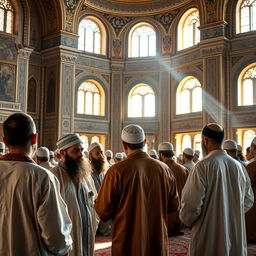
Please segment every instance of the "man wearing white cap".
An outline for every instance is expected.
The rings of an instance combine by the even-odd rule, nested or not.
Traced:
[[[38,148],[35,154],[36,158],[36,160],[37,164],[49,170],[54,167],[49,161],[49,158],[50,154],[48,148],[44,147],[39,147],[41,148]]]
[[[146,141],[144,131],[140,126],[131,124],[123,128],[121,137],[123,147],[128,157],[123,161],[112,166],[108,171],[103,182],[102,186],[95,204],[95,208],[99,216],[103,221],[112,220],[112,256],[168,256],[168,251],[167,214],[176,211],[179,207],[179,202],[176,188],[175,179],[170,173],[168,166],[161,162],[152,158],[143,150]]]
[[[191,171],[195,165],[195,163],[193,161],[194,154],[194,150],[191,148],[185,148],[183,151],[183,164],[185,168],[189,171]]]
[[[175,162],[174,158],[173,160],[174,154],[174,150],[173,145],[169,142],[163,142],[159,144],[158,149],[159,155],[159,159],[163,162],[170,168],[170,172],[174,175],[176,182],[179,199],[181,199],[182,191],[183,188],[185,184],[189,173],[187,169],[183,166]],[[181,222],[179,218],[179,211],[177,211],[177,212],[169,214],[168,217],[168,235],[171,236],[176,235],[180,235],[182,227]]]
[[[245,164],[238,158],[237,153],[237,143],[233,140],[225,140],[223,144],[223,149],[226,150],[227,154],[233,158],[234,159],[241,163],[241,164],[245,166]]]
[[[52,164],[50,165],[57,166],[58,164],[59,163],[54,160],[54,152],[53,151],[49,151],[50,158],[49,162]]]
[[[107,162],[105,157],[103,149],[101,144],[97,142],[93,142],[89,147],[89,159],[91,164],[92,170],[92,177],[94,181],[97,192],[99,192],[103,180],[106,172],[108,168]],[[103,223],[105,222],[100,221],[99,226],[98,224],[97,234],[103,236],[108,236],[111,234],[110,229],[110,224],[109,222]]]
[[[56,175],[60,182],[61,188],[61,193],[63,198],[67,204],[69,213],[72,221],[72,230],[71,235],[74,242],[72,251],[70,252],[70,256],[94,256],[94,248],[95,236],[98,223],[97,217],[93,207],[94,207],[94,201],[97,195],[93,180],[91,176],[91,170],[90,165],[87,160],[83,156],[83,142],[81,138],[78,134],[68,134],[61,137],[57,142],[57,147],[60,153],[60,161],[57,166],[50,170]]]
[[[158,159],[157,152],[155,149],[151,149],[149,152],[150,157],[155,158],[153,159]]]
[[[246,220],[246,227],[247,241],[249,242],[256,243],[256,220],[255,222],[256,216],[256,160],[255,162],[256,156],[256,136],[251,143],[250,151],[253,157],[254,161],[250,163],[246,166],[246,169],[250,178],[253,191],[255,200],[254,201],[253,207],[247,212],[245,216]]]
[[[0,156],[4,155],[5,151],[5,144],[2,142],[0,142]]]
[[[121,152],[117,152],[119,153],[116,153],[114,158],[114,162],[117,163],[121,162],[123,159],[123,154]]]
[[[0,219],[0,255],[11,256],[39,256],[62,255],[67,255],[72,247],[72,239],[70,235],[72,225],[68,214],[67,207],[60,194],[59,183],[57,179],[52,173],[36,164],[31,158],[33,154],[37,140],[36,128],[33,119],[29,115],[22,113],[15,113],[8,117],[3,124],[4,140],[10,152],[0,157],[0,193],[1,197],[0,206],[1,210]]]
[[[113,164],[112,160],[113,158],[113,152],[110,150],[106,150],[105,152],[105,156],[106,155],[109,167],[111,167]]]
[[[194,163],[197,164],[199,162],[200,152],[199,150],[195,150],[193,160]]]
[[[247,256],[247,246],[245,224],[245,212],[252,207],[254,198],[249,178],[244,168],[240,163],[229,156],[222,148],[222,144],[224,137],[224,129],[216,123],[212,123],[205,126],[202,132],[202,150],[205,158],[198,163],[189,174],[187,181],[182,192],[180,216],[181,221],[187,226],[192,228],[192,236],[190,246],[190,256],[196,256],[200,255],[205,256]]]

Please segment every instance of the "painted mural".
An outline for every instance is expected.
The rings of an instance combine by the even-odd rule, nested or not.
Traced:
[[[15,42],[14,38],[4,36],[0,35],[0,59],[3,60],[12,61],[16,61],[17,51],[15,46]]]
[[[16,66],[14,65],[0,63],[0,101],[15,101],[15,91],[16,85],[15,87],[16,73]]]

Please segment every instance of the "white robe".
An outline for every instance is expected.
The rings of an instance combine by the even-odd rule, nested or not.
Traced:
[[[53,174],[41,167],[33,163],[17,161],[0,161],[0,256],[38,256],[63,255],[70,251],[72,246],[72,240],[70,235],[72,224],[67,212],[67,207],[60,194],[59,183],[57,179]]]
[[[244,167],[237,161],[228,156],[226,152],[222,150],[216,150],[211,152],[208,156],[198,163],[190,173],[188,179],[182,192],[180,218],[183,223],[192,228],[192,237],[190,247],[190,256],[243,256],[247,255],[247,248],[245,224],[245,213],[253,206],[254,197],[249,178]]]
[[[67,204],[68,208],[68,211],[72,221],[72,230],[71,235],[73,239],[73,250],[68,254],[71,256],[83,256],[82,230],[82,218],[79,206],[77,195],[77,189],[67,172],[62,166],[63,164],[61,161],[58,166],[50,170],[59,178],[61,188],[60,190],[63,198]],[[88,181],[83,183],[83,187],[85,202],[87,210],[88,222],[88,230],[85,231],[88,232],[88,241],[89,239],[88,247],[89,255],[93,256],[94,252],[94,247],[96,231],[98,226],[99,219],[94,209],[94,201],[97,197],[97,193],[92,177]]]
[[[54,167],[50,162],[46,161],[47,162],[43,162],[39,164],[40,166],[47,169],[48,170],[52,169]]]
[[[187,169],[188,169],[189,172],[194,168],[195,164],[192,160],[189,162],[187,162],[182,165]]]

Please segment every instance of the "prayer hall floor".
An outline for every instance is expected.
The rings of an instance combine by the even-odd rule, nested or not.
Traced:
[[[190,233],[185,231],[185,235],[182,236],[170,237],[168,247],[169,245],[169,256],[187,256],[189,243],[190,241]],[[109,237],[96,237],[95,248],[95,256],[111,256],[111,238]],[[248,256],[256,256],[256,244],[248,244]],[[203,255],[201,256],[205,256],[207,255]]]

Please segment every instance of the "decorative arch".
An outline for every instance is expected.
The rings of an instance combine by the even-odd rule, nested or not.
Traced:
[[[202,111],[202,89],[201,84],[197,78],[193,76],[186,76],[180,83],[176,91],[176,114],[183,114]]]

